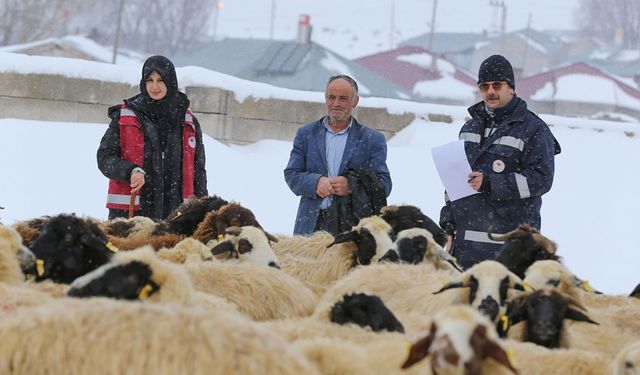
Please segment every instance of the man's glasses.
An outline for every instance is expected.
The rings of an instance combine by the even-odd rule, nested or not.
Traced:
[[[484,92],[488,91],[488,90],[490,86],[492,87],[494,91],[499,91],[506,82],[502,81],[497,81],[495,82],[482,83],[478,84],[478,86],[481,91]]]

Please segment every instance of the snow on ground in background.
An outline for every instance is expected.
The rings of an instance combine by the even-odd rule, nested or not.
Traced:
[[[628,169],[640,165],[640,125],[548,116],[543,116],[564,149],[556,159],[556,177],[552,191],[543,197],[543,233],[559,244],[558,252],[571,270],[600,290],[610,293],[629,293],[638,282],[637,269],[640,259],[635,233],[639,217],[640,195],[636,192],[640,177]],[[0,217],[6,225],[24,219],[69,212],[105,219],[108,214],[104,205],[108,181],[96,168],[95,154],[106,124],[83,124],[1,119],[0,125],[0,175],[2,179],[0,186]],[[291,234],[298,202],[284,182],[283,171],[289,156],[292,142],[265,140],[246,146],[227,146],[205,135],[209,193],[239,202],[252,210],[262,225],[270,232]],[[450,107],[456,120],[453,124],[438,123],[417,119],[388,142],[388,164],[393,180],[393,190],[388,200],[389,204],[407,203],[420,207],[424,213],[437,221],[443,201],[443,189],[431,159],[430,148],[455,140],[462,121],[459,117],[462,107]],[[634,137],[626,136],[625,131],[637,131]]]

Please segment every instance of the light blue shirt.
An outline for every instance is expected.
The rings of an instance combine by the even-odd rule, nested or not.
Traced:
[[[329,125],[329,120],[328,116],[325,116],[322,121],[322,125],[326,129],[325,136],[325,154],[327,162],[328,172],[328,178],[337,177],[343,156],[348,136],[349,131],[353,122],[353,117],[351,117],[348,127],[338,132],[334,132]],[[331,195],[323,199],[320,206],[320,209],[326,209],[331,206],[332,199]]]

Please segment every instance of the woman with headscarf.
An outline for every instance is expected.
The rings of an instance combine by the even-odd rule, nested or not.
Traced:
[[[186,199],[208,195],[204,151],[201,127],[189,108],[189,100],[184,93],[179,92],[175,68],[172,62],[164,56],[152,56],[144,62],[140,84],[140,94],[125,100],[123,104],[110,107],[108,111],[111,122],[100,143],[97,153],[97,160],[100,171],[110,179],[107,203],[109,219],[128,216],[131,195],[135,194],[134,208],[136,216],[145,216],[156,220],[165,218]]]

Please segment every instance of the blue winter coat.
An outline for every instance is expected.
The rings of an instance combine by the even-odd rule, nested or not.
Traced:
[[[440,224],[449,234],[455,233],[453,248],[453,254],[463,268],[467,268],[481,261],[494,258],[501,246],[500,242],[491,241],[486,233],[490,230],[494,234],[504,234],[516,228],[519,224],[527,223],[539,229],[541,225],[540,211],[542,202],[541,196],[551,189],[554,173],[554,156],[560,152],[560,147],[546,123],[528,109],[526,102],[515,96],[505,107],[495,111],[495,121],[491,121],[484,108],[484,101],[469,108],[472,119],[465,123],[459,134],[459,139],[465,140],[465,149],[472,170],[482,172],[488,184],[483,183],[482,192],[452,202],[446,197],[446,204],[441,211]]]
[[[323,176],[328,176],[328,171],[326,158],[325,137],[326,128],[324,128],[321,119],[299,128],[295,137],[288,164],[284,171],[285,180],[292,192],[300,197],[300,201],[294,228],[294,234],[308,234],[314,231],[322,200],[316,193],[317,181]],[[392,187],[391,177],[386,162],[387,149],[385,137],[382,133],[358,123],[354,117],[347,139],[343,156],[338,175],[343,175],[347,169],[370,169],[375,171],[388,197]]]

